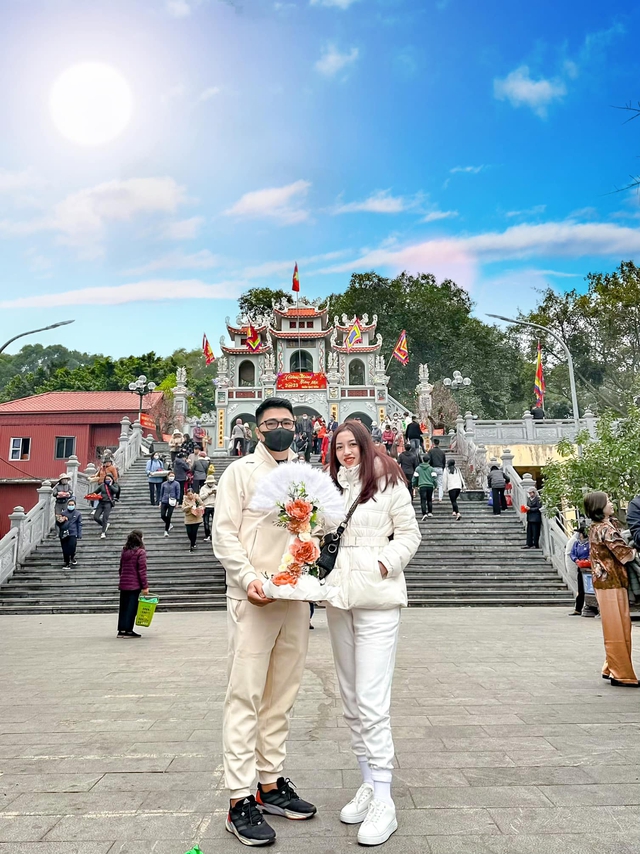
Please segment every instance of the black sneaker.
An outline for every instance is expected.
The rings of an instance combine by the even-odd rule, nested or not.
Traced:
[[[226,829],[235,835],[242,844],[249,846],[265,846],[273,844],[276,838],[276,834],[272,827],[266,822],[256,804],[254,796],[249,796],[230,808],[226,821]]]
[[[277,788],[270,791],[264,791],[259,783],[256,799],[257,804],[264,812],[285,817],[294,820],[304,820],[312,818],[317,813],[317,807],[299,798],[290,780],[282,777],[277,780]]]

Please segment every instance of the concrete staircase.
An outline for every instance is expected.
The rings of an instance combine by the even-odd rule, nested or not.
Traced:
[[[202,542],[203,527],[196,552],[191,555],[181,512],[177,509],[173,519],[175,527],[166,539],[158,508],[150,506],[144,459],[139,459],[122,479],[122,499],[113,511],[107,540],[100,540],[100,528],[84,513],[84,536],[78,547],[77,566],[64,570],[58,537],[52,534],[0,590],[0,614],[110,612],[118,610],[118,569],[120,553],[128,532],[137,527],[144,531],[148,556],[150,591],[161,598],[160,610],[208,610],[225,608],[224,572],[208,543]],[[418,552],[406,572],[410,604],[416,607],[571,605],[573,599],[552,567],[543,560],[540,551],[522,551],[524,532],[513,511],[495,517],[485,503],[461,501],[462,521],[454,521],[447,498],[442,503],[434,502],[434,517],[419,523],[424,537]],[[234,459],[226,457],[214,459],[217,480]],[[413,504],[421,519],[418,497]]]

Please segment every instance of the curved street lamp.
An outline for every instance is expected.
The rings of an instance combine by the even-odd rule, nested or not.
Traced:
[[[140,420],[142,410],[143,398],[148,394],[156,389],[156,384],[153,382],[147,382],[147,377],[144,375],[140,375],[136,381],[129,383],[128,387],[131,392],[139,395],[139,407],[138,420]]]
[[[76,320],[68,320],[59,322],[40,328],[20,333],[11,338],[0,347],[0,353],[2,353],[6,348],[8,346],[16,340],[22,337],[40,332],[49,330],[74,323]]]
[[[443,381],[443,385],[452,391],[456,391],[464,387],[468,387],[472,384],[472,380],[468,377],[463,377],[462,373],[457,370],[453,372],[453,379],[447,377]]]

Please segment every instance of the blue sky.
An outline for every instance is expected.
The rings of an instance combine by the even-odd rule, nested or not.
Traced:
[[[640,257],[640,200],[635,193],[612,193],[640,169],[640,121],[628,123],[615,106],[640,100],[640,64],[635,36],[640,28],[639,4],[539,0],[532,4],[468,0],[96,0],[3,0],[0,63],[4,84],[0,92],[0,310],[0,338],[59,319],[76,318],[74,326],[38,338],[115,356],[198,346],[205,330],[217,353],[226,315],[236,316],[236,296],[252,285],[289,288],[294,261],[299,263],[303,294],[315,297],[346,288],[351,272],[373,269],[389,276],[403,269],[453,278],[470,291],[481,317],[487,310],[508,314],[535,304],[537,287],[583,288],[585,274]],[[134,99],[130,121],[120,134],[104,144],[85,145],[64,136],[51,109],[52,86],[67,69],[86,62],[107,65],[123,77]]]

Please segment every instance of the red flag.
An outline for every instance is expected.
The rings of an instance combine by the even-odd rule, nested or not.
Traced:
[[[202,348],[205,359],[205,363],[207,366],[215,361],[215,356],[209,343],[206,334],[203,334]]]
[[[540,342],[538,342],[537,361],[534,388],[536,403],[542,408],[544,404],[544,397],[546,388],[545,383],[543,369],[541,347]]]
[[[407,342],[406,331],[402,330],[399,337],[393,352],[392,356],[402,363],[405,367],[409,361],[408,347]]]
[[[248,346],[252,351],[256,351],[261,345],[261,338],[259,334],[255,328],[251,325],[249,325],[247,333],[247,340],[246,342]]]
[[[300,292],[300,282],[297,262],[296,262],[293,275],[292,284],[292,292]]]

